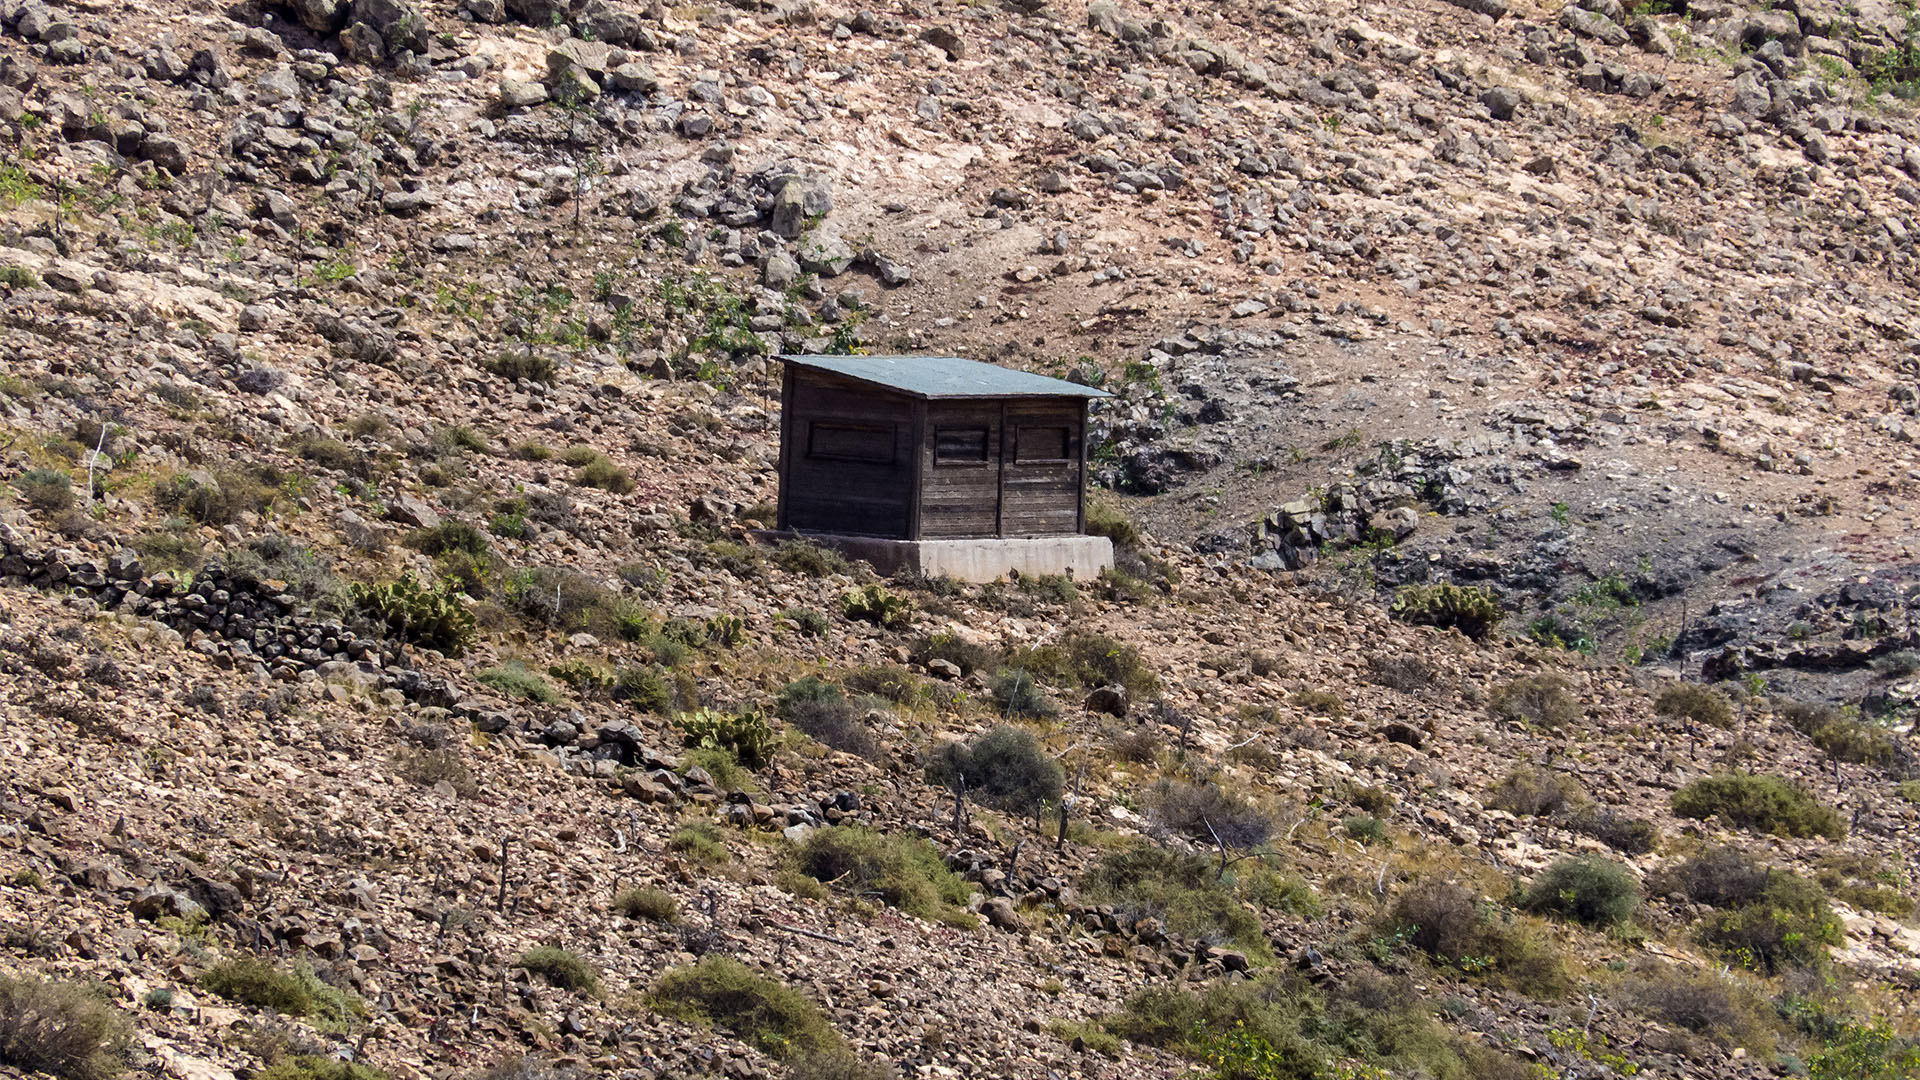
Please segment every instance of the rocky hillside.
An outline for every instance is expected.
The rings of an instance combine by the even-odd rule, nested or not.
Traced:
[[[1915,258],[1920,56],[1907,11],[1882,4],[1416,5],[821,4],[643,7],[598,0],[303,0],[229,5],[0,2],[0,729],[0,1073],[98,1080],[122,1069],[189,1080],[1004,1076],[1859,1078],[1918,1076],[1920,778],[1914,755]],[[1096,582],[886,580],[813,545],[754,541],[775,496],[778,351],[952,351],[1102,385],[1095,505],[1121,566]]]

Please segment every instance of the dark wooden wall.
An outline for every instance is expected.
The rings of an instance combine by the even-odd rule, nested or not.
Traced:
[[[927,403],[919,449],[920,485],[920,538],[1067,536],[1081,531],[1084,462],[1084,405],[1080,400],[1012,399],[1001,401],[936,401]]]
[[[824,372],[788,365],[784,371],[778,529],[906,539],[913,535],[917,400]]]

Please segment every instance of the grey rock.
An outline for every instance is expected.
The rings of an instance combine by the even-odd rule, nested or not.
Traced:
[[[1524,99],[1518,90],[1504,86],[1489,88],[1481,94],[1479,99],[1494,119],[1504,121],[1511,119]]]
[[[835,277],[845,272],[855,260],[855,252],[837,233],[824,229],[816,229],[803,236],[796,245],[796,254],[802,269],[826,277]]]
[[[344,24],[346,5],[339,0],[289,0],[288,5],[303,26],[318,33],[325,34],[335,32]]]
[[[389,502],[386,516],[388,520],[419,528],[434,528],[441,524],[441,519],[435,510],[423,500],[409,495],[399,495]]]
[[[1447,0],[1456,6],[1475,13],[1484,15],[1497,20],[1509,12],[1509,6],[1506,0]]]
[[[502,78],[500,85],[499,99],[502,106],[508,109],[519,109],[543,104],[549,100],[548,90],[543,84],[534,81],[509,78]]]
[[[138,152],[141,159],[152,162],[158,168],[177,175],[186,172],[189,163],[185,148],[178,139],[168,135],[149,134],[142,141]]]
[[[770,226],[773,232],[787,239],[797,238],[809,227],[830,213],[834,205],[830,181],[825,176],[811,175],[789,177],[776,194],[772,209]]]
[[[1114,684],[1096,688],[1085,698],[1085,708],[1088,712],[1099,713],[1124,718],[1129,710],[1129,693],[1123,685]]]
[[[1631,38],[1627,31],[1605,15],[1574,5],[1570,5],[1561,12],[1560,21],[1561,25],[1577,34],[1594,39],[1611,46],[1626,45]]]
[[[382,206],[385,211],[396,216],[412,216],[436,204],[438,199],[424,187],[413,191],[400,191],[388,192],[382,199]]]
[[[994,897],[989,899],[982,905],[980,912],[990,925],[1000,929],[1015,932],[1023,932],[1027,930],[1027,924],[1019,915],[1011,900],[1005,897]]]
[[[651,94],[659,88],[659,80],[651,68],[645,64],[630,61],[613,68],[608,74],[608,81],[614,89],[625,92]]]
[[[942,50],[950,61],[958,61],[966,56],[966,47],[964,39],[949,27],[937,25],[926,28],[920,35],[920,40]]]
[[[783,252],[776,252],[768,258],[762,270],[762,284],[768,288],[783,291],[797,281],[802,271],[799,263],[791,256]]]

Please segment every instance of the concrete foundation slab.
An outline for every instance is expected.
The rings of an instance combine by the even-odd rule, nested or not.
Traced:
[[[763,541],[802,538],[832,547],[852,558],[866,560],[885,576],[909,570],[932,577],[945,576],[970,583],[995,581],[1015,571],[1022,575],[1065,574],[1079,581],[1094,578],[1114,565],[1113,548],[1109,538],[1083,535],[1018,539],[993,538],[907,541],[827,534],[760,531],[754,534]]]

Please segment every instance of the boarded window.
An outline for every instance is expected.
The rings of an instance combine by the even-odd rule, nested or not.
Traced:
[[[810,425],[807,457],[819,459],[884,464],[891,465],[895,459],[895,433],[892,425],[868,425],[816,422]]]
[[[1055,462],[1068,460],[1069,454],[1069,439],[1068,428],[1061,426],[1022,426],[1017,429],[1015,451],[1015,461],[1020,462]]]
[[[936,429],[935,440],[935,464],[981,464],[988,460],[989,429],[985,427],[941,427]]]

